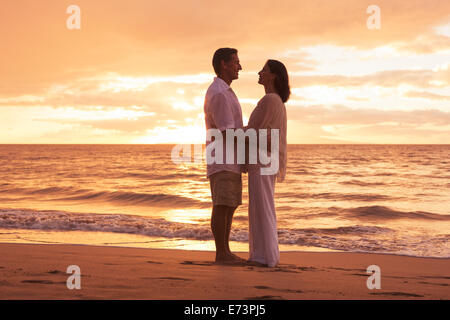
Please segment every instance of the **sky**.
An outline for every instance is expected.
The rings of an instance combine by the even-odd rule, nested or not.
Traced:
[[[204,143],[206,135],[203,110],[204,96],[215,75],[211,63],[213,52],[220,47],[237,48],[242,67],[239,78],[231,84],[241,103],[245,125],[257,103],[264,95],[264,88],[258,84],[258,73],[268,59],[278,59],[287,66],[292,94],[286,105],[288,120],[288,143],[450,144],[450,0],[314,0],[278,0],[215,1],[117,0],[2,0],[0,14],[0,143],[116,143],[120,144],[189,143]],[[73,12],[66,12],[71,4],[80,8],[80,29],[68,29],[67,20],[72,21]],[[369,28],[367,21],[373,22],[374,11],[366,11],[371,4],[380,8],[380,29]]]

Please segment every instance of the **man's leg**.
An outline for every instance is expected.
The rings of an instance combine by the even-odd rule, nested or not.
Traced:
[[[241,262],[244,260],[231,253],[229,246],[229,240],[233,216],[237,207],[234,203],[242,201],[236,198],[241,191],[242,187],[241,182],[237,180],[237,176],[228,172],[220,172],[216,175],[211,176],[211,188],[213,199],[213,203],[216,202],[224,203],[221,205],[213,205],[211,220],[211,229],[215,240],[216,250],[216,262],[221,263],[234,263]],[[225,205],[230,202],[231,206]]]
[[[229,245],[229,241],[231,230],[233,216],[237,207],[228,207],[227,217],[226,226],[226,239],[225,246],[226,244],[226,249],[229,255],[230,255],[235,259],[242,260],[244,260],[239,257],[231,252]]]
[[[227,219],[229,207],[222,205],[215,205],[213,207],[211,219],[211,229],[214,237],[216,248],[216,262],[221,262],[231,260],[227,250],[226,238],[227,226]]]
[[[237,207],[228,207],[228,209],[226,217],[226,233],[225,237],[226,241],[226,249],[231,255],[231,252],[229,246],[229,239],[231,231],[232,221],[234,213]]]

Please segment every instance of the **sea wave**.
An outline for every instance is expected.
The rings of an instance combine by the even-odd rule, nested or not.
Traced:
[[[308,232],[313,233],[333,234],[338,235],[354,235],[373,234],[390,233],[395,231],[387,227],[370,226],[366,226],[356,225],[354,226],[348,226],[332,228],[320,228],[302,229],[303,232],[308,233]]]
[[[196,225],[169,221],[161,218],[154,218],[122,214],[107,214],[81,213],[53,210],[11,209],[0,209],[0,228],[31,229],[68,231],[72,230],[83,231],[94,231],[113,232],[165,237],[171,238],[177,237],[200,240],[211,239],[209,220],[203,224]],[[345,234],[350,235],[379,234],[394,231],[388,228],[373,226],[366,226],[357,225],[333,228],[311,228],[295,229],[283,228],[279,229],[280,239],[281,243],[291,243],[291,238],[301,235],[309,235],[314,234],[319,235],[328,234],[343,235]],[[238,241],[248,241],[247,229],[234,227],[232,239]]]
[[[175,238],[181,238],[203,240],[211,238],[209,224],[203,225],[196,225],[173,222],[160,218],[154,218],[122,214],[104,214],[71,212],[56,210],[9,209],[0,209],[0,228],[9,229],[32,229],[62,231],[90,231],[111,232]]]
[[[211,235],[207,235],[210,231],[210,227],[209,220],[202,224],[197,225],[168,221],[161,218],[155,218],[123,214],[107,214],[85,213],[70,212],[58,210],[9,209],[0,209],[0,228],[34,229],[68,231],[69,230],[114,232],[169,237],[182,237],[200,240],[211,238]],[[280,241],[286,240],[294,235],[304,234],[308,235],[313,234],[334,234],[338,235],[349,234],[357,235],[372,234],[380,234],[394,231],[386,227],[354,225],[356,226],[348,226],[332,228],[305,228],[301,229],[289,228],[283,228],[279,229],[280,235],[284,235]],[[235,241],[248,241],[247,236],[241,237],[247,232],[246,229],[235,227],[233,232]]]
[[[339,217],[341,219],[377,222],[382,222],[390,220],[404,219],[413,220],[448,221],[450,221],[450,214],[442,214],[420,211],[402,211],[383,206],[375,205],[371,206],[365,206],[349,208],[336,207],[322,208],[318,207],[310,208],[307,212],[299,214],[295,213],[290,214],[291,218],[304,219],[331,218]],[[288,206],[282,206],[281,208],[292,212],[295,208]]]
[[[298,192],[290,191],[288,192],[277,192],[276,194],[277,198],[291,199],[291,202],[295,202],[299,199],[323,199],[327,200],[348,201],[359,201],[364,202],[397,200],[401,198],[388,195],[381,194],[367,193],[346,193],[330,192],[310,193]]]
[[[351,180],[340,182],[340,184],[348,185],[365,186],[381,186],[386,184],[382,182],[367,182],[359,180],[354,179],[352,180]]]
[[[122,178],[126,178],[130,177],[137,178],[143,178],[153,180],[171,180],[190,179],[194,179],[198,180],[203,177],[204,179],[205,175],[203,171],[202,172],[197,174],[193,173],[183,173],[161,174],[150,173],[134,172],[129,172],[125,173],[120,177]]]
[[[121,214],[110,214],[78,213],[62,211],[48,210],[14,209],[0,209],[0,229],[33,229],[51,231],[84,231],[109,232],[169,238],[177,238],[197,240],[213,240],[209,223],[199,224],[193,224],[174,222],[159,218],[154,218]],[[449,233],[431,237],[424,235],[417,236],[400,235],[397,231],[390,228],[359,224],[355,225],[332,228],[278,228],[279,244],[289,244],[356,252],[367,252],[390,253],[432,257],[450,257],[450,249],[448,245],[450,238]],[[230,237],[233,241],[248,242],[248,229],[244,227],[233,227]]]
[[[450,221],[450,215],[433,213],[421,211],[401,211],[390,208],[383,206],[365,206],[361,207],[347,209],[339,209],[347,216],[357,218],[363,220],[379,220],[402,219],[414,219],[429,220]]]
[[[207,208],[211,206],[210,202],[190,198],[172,194],[158,193],[142,193],[123,191],[100,191],[89,189],[79,189],[72,187],[48,187],[46,188],[12,188],[0,190],[0,194],[27,195],[36,195],[45,196],[48,198],[39,198],[39,200],[54,201],[76,201],[81,202],[94,201],[104,201],[124,205],[139,205],[161,207],[186,207]]]

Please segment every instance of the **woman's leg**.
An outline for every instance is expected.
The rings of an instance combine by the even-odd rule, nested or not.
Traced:
[[[249,214],[248,213],[249,221],[249,260],[254,261],[259,261],[263,260],[263,253],[261,250],[263,247],[260,229],[261,229],[260,218],[259,220],[260,204],[259,195],[261,194],[260,187],[259,178],[257,172],[258,168],[255,166],[250,166],[248,173],[248,186],[249,202],[248,206]]]
[[[269,267],[273,267],[277,265],[279,261],[279,249],[278,244],[277,223],[275,207],[274,196],[274,192],[276,176],[274,175],[266,175],[264,176],[260,176],[261,181],[264,207],[262,217],[262,230],[264,230],[265,246],[264,248],[265,252],[265,262]]]
[[[271,266],[275,266],[279,260],[278,239],[276,223],[276,217],[274,201],[275,176],[260,175],[260,167],[254,167],[248,172],[249,182],[249,242],[250,256],[249,260],[256,261]]]

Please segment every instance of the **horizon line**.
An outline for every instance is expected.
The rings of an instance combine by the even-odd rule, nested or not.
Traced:
[[[205,143],[0,143],[0,145],[196,145],[200,144],[205,145]],[[366,143],[350,142],[348,143],[287,143],[287,145],[450,145],[450,143],[418,143],[420,144],[414,143]]]

